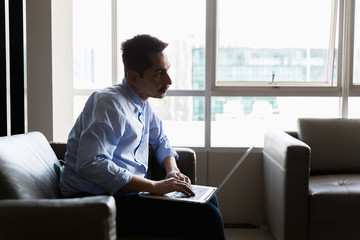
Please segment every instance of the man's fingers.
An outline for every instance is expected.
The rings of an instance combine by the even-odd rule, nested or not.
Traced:
[[[157,181],[156,184],[154,191],[152,192],[153,194],[162,195],[171,192],[175,191],[180,192],[188,196],[193,196],[196,194],[192,191],[191,184],[191,183],[179,179],[174,177],[172,177],[159,181]]]
[[[179,190],[176,190],[183,193],[188,196],[195,196],[195,194],[192,189],[190,184],[186,181],[180,180],[176,180],[178,181],[177,185],[179,188]]]
[[[191,185],[191,181],[190,178],[184,175],[185,177],[185,181],[189,184]]]
[[[179,178],[179,180],[187,182],[189,184],[191,184],[191,182],[189,178],[185,175],[181,173],[177,173],[176,176],[178,180]]]

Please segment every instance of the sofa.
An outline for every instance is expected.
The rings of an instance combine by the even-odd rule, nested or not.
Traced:
[[[345,119],[337,118],[327,119],[303,118],[298,120],[298,130],[294,132],[272,131],[266,133],[263,152],[264,158],[264,203],[265,219],[273,235],[276,240],[333,239],[360,239],[360,232],[358,228],[360,224],[360,119]]]
[[[59,159],[63,159],[66,149],[66,143],[49,143],[43,134],[39,132],[28,133],[10,136],[0,137],[0,239],[6,240],[11,239],[80,239],[113,240],[117,239],[116,232],[116,207],[114,198],[110,196],[93,196],[89,197],[65,199],[61,197],[58,186],[61,164]],[[181,171],[188,175],[193,183],[196,181],[196,157],[193,150],[185,148],[177,149],[179,156],[178,164]],[[150,161],[149,175],[154,179],[161,179],[165,173],[150,154]],[[137,239],[135,235],[132,239]]]

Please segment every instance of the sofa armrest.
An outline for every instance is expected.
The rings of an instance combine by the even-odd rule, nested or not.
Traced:
[[[310,150],[309,146],[290,135],[282,131],[276,132],[266,132],[265,137],[263,154],[264,158],[263,166],[264,170],[264,202],[265,218],[276,240],[290,239],[294,240],[299,239],[307,239],[307,210],[308,204],[307,200],[308,196],[309,168],[310,154]]]
[[[188,148],[175,148],[179,156],[179,158],[177,162],[177,164],[181,172],[187,176],[188,176],[191,181],[192,184],[196,183],[196,154],[192,149]],[[155,157],[153,157],[150,153],[150,159],[148,177],[154,180],[161,180],[165,178],[166,173],[164,168],[159,165]]]
[[[50,142],[50,145],[55,153],[55,155],[56,155],[58,159],[63,160],[64,160],[65,152],[66,154],[67,144],[63,142]]]
[[[93,239],[116,240],[116,207],[114,198],[110,196],[96,196],[92,197],[65,199],[42,199],[0,200],[0,230],[2,239]]]

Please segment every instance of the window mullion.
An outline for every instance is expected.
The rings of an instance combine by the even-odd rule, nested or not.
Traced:
[[[353,69],[353,57],[354,35],[354,22],[355,16],[354,18],[355,10],[354,12],[355,5],[355,1],[345,1],[344,4],[343,32],[342,65],[342,71],[341,78],[342,86],[341,111],[341,117],[346,118],[348,117],[348,109],[349,87],[352,83]]]
[[[111,0],[111,47],[112,45],[111,54],[112,74],[111,78],[112,80],[112,84],[116,84],[118,81],[118,66],[117,68],[118,62],[118,57],[117,30],[117,0]]]
[[[168,90],[167,95],[168,96],[205,96],[205,91],[201,90]]]
[[[205,45],[206,47],[205,76],[205,149],[209,149],[211,146],[211,101],[212,87],[215,86],[217,63],[216,65],[217,53],[217,6],[217,0],[207,0],[206,5],[206,41]]]
[[[328,54],[328,58],[327,77],[326,75],[327,82],[333,86],[333,79],[334,59],[335,53],[336,33],[337,28],[338,10],[338,0],[333,0],[332,5],[331,21],[330,28],[330,37]]]

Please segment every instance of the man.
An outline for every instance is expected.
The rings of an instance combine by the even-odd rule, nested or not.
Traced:
[[[171,146],[162,128],[161,120],[153,113],[148,101],[148,97],[163,98],[172,82],[168,74],[169,64],[163,52],[167,44],[149,35],[139,35],[124,42],[122,46],[125,75],[122,83],[93,93],[88,100],[69,135],[64,170],[60,180],[60,191],[66,197],[71,197],[106,194],[112,194],[115,198],[117,206],[117,224],[119,236],[134,234],[138,235],[171,236],[188,238],[225,239],[223,224],[216,197],[212,199],[210,203],[203,205],[188,204],[149,199],[138,197],[137,192],[144,191],[160,195],[174,191],[178,191],[190,196],[194,195],[189,178],[180,172],[176,163],[177,154]],[[166,179],[159,181],[145,179],[148,166],[148,147],[150,143],[159,162],[166,170]]]

